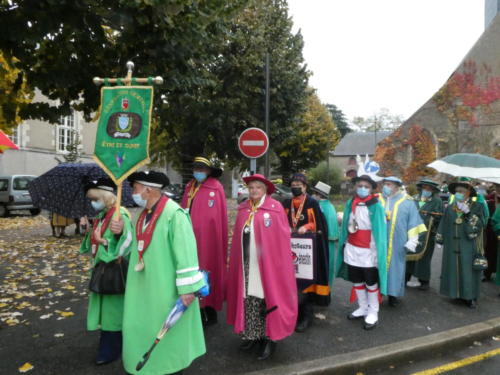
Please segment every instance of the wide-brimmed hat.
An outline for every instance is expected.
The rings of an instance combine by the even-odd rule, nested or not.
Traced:
[[[260,174],[255,174],[245,177],[243,177],[243,181],[248,185],[249,182],[255,181],[259,181],[265,184],[267,188],[267,194],[271,194],[275,192],[276,188],[274,184],[272,182],[265,178],[265,176]]]
[[[455,194],[457,186],[458,187],[463,187],[467,188],[470,192],[470,196],[475,196],[477,195],[476,190],[475,190],[471,179],[466,177],[461,177],[456,181],[454,182],[449,184],[448,187],[450,193]]]
[[[312,188],[313,191],[321,195],[322,196],[327,198],[329,195],[331,190],[331,186],[327,184],[320,181],[318,181],[316,185]]]
[[[127,179],[132,185],[135,182],[139,183],[146,186],[151,187],[162,189],[163,188],[170,184],[170,180],[164,173],[155,171],[141,171],[139,172],[135,172],[130,175]]]
[[[200,156],[196,157],[195,156],[193,163],[193,167],[207,167],[211,170],[210,175],[211,177],[215,177],[216,178],[221,176],[223,172],[223,169],[215,166],[214,165],[210,160],[204,157]]]
[[[435,191],[440,191],[440,188],[438,183],[432,180],[428,179],[423,179],[419,181],[418,181],[416,185],[418,188],[422,188],[424,186],[428,186],[432,187]]]
[[[306,175],[302,173],[297,173],[293,174],[290,180],[290,184],[294,181],[298,181],[303,183],[304,185],[308,185],[308,181]]]
[[[393,176],[388,176],[390,177],[385,177],[383,178],[383,182],[390,182],[394,183],[399,186],[402,186],[403,184],[402,180],[397,177]]]
[[[84,190],[86,194],[88,190],[93,189],[97,189],[107,191],[116,194],[116,190],[117,188],[115,183],[109,178],[98,178],[100,179],[92,180],[85,180],[84,183]]]
[[[362,175],[360,176],[355,177],[352,179],[352,183],[355,184],[359,181],[363,181],[367,182],[371,184],[373,189],[375,189],[377,188],[377,184],[370,176],[366,175]]]

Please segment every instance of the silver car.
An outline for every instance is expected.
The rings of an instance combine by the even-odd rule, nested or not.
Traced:
[[[10,211],[21,210],[29,210],[32,215],[37,215],[40,213],[40,209],[34,207],[27,187],[29,182],[36,178],[38,176],[26,175],[13,175],[9,176],[0,176],[0,217],[5,217],[9,215]]]

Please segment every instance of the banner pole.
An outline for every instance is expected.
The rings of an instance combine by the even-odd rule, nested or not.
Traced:
[[[115,219],[119,221],[121,217],[120,206],[121,208],[122,190],[122,183],[120,183],[117,187],[117,196],[115,206],[116,204],[115,214],[116,212]]]

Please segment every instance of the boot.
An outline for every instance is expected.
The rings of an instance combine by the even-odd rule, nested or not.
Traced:
[[[313,315],[313,308],[311,302],[307,299],[305,299],[302,304],[299,304],[299,316],[298,321],[296,325],[295,331],[299,333],[301,333],[307,330],[312,323]]]
[[[367,286],[367,293],[368,305],[367,314],[364,320],[364,330],[370,330],[374,328],[378,325],[379,299],[379,292],[378,283],[371,286]]]
[[[362,318],[367,315],[368,304],[367,293],[365,284],[354,284],[353,286],[357,299],[359,308],[347,316],[348,320],[353,320]]]
[[[120,331],[115,332],[102,330],[101,332],[98,353],[95,363],[98,365],[103,365],[114,361],[120,358],[122,349],[122,332]]]
[[[242,341],[239,346],[239,349],[242,351],[248,351],[252,349],[256,343],[258,341],[254,340],[242,340]]]
[[[261,344],[261,351],[257,359],[260,360],[265,360],[271,357],[275,351],[277,343],[276,342],[269,339],[264,339]]]
[[[421,285],[417,288],[420,290],[425,291],[429,290],[430,286],[429,285],[429,281],[421,280],[419,279]]]
[[[394,296],[389,296],[388,299],[389,306],[394,307],[396,307],[399,303],[400,302],[398,298]]]

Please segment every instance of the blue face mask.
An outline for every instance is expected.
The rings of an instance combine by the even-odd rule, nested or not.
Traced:
[[[147,203],[147,200],[143,199],[140,193],[136,193],[138,194],[133,194],[132,197],[134,201],[137,205],[141,207],[145,207]]]
[[[91,204],[94,210],[98,212],[104,209],[105,208],[105,204],[101,201],[99,200],[97,201],[91,201]]]
[[[369,189],[365,187],[358,187],[356,191],[357,195],[361,198],[366,198],[369,194]]]
[[[428,198],[432,196],[432,192],[427,190],[422,190],[421,196],[424,198]]]
[[[390,186],[384,185],[382,189],[382,194],[387,197],[393,194],[393,192],[391,188],[389,187]]]
[[[456,193],[455,196],[456,200],[461,202],[464,201],[465,197],[462,193]]]
[[[207,178],[207,174],[204,172],[199,172],[195,171],[194,173],[193,171],[193,176],[198,182],[202,182],[203,181]]]

